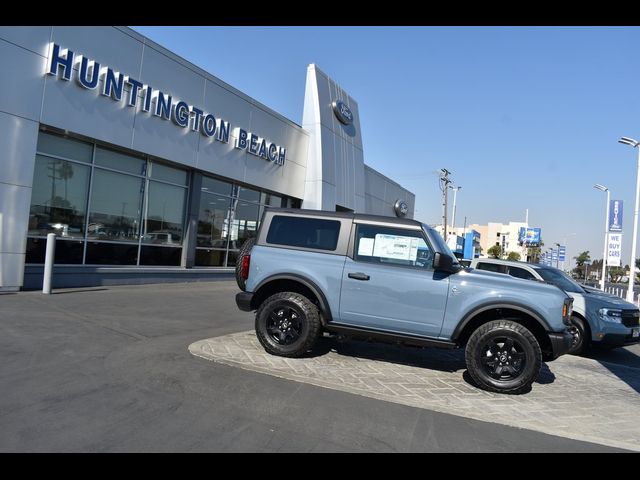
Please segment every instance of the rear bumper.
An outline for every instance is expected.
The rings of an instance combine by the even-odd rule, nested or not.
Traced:
[[[241,292],[235,295],[236,303],[239,309],[243,311],[252,311],[253,309],[251,305],[252,300],[253,296],[253,293],[245,292]]]
[[[552,350],[552,359],[555,359],[562,355],[567,353],[571,347],[573,336],[567,331],[563,332],[548,332],[548,335],[551,342]]]

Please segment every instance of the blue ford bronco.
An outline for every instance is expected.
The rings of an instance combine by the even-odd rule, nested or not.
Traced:
[[[236,303],[242,311],[256,311],[255,328],[259,342],[269,354],[298,358],[310,351],[321,335],[328,334],[424,347],[465,348],[465,359],[469,374],[478,386],[489,391],[504,393],[524,393],[538,377],[542,361],[552,361],[569,350],[573,337],[567,330],[572,311],[572,298],[556,286],[514,278],[496,273],[462,268],[437,231],[415,220],[350,213],[289,209],[266,209],[256,238],[246,242],[240,250],[236,270],[238,283],[242,291],[236,295]]]

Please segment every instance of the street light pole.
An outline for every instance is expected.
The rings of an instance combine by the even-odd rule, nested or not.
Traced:
[[[455,224],[456,206],[457,192],[463,187],[459,186],[455,187],[452,186],[448,187],[454,190],[453,210],[452,215],[452,230],[455,229]]]
[[[634,297],[635,263],[636,249],[638,218],[638,212],[640,204],[640,149],[638,149],[637,170],[636,192],[635,203],[633,227],[633,233],[630,266],[629,284],[626,297],[626,300],[633,303]],[[637,148],[640,143],[637,141],[628,137],[622,137],[618,142]]]
[[[560,243],[555,243],[555,244],[557,247],[556,265],[556,268],[560,269],[559,268],[559,253]]]
[[[595,184],[594,188],[607,193],[606,214],[605,226],[604,249],[602,265],[601,291],[604,291],[605,287],[606,270],[607,250],[607,238],[609,219],[610,192],[610,190],[606,186],[599,184]]]
[[[448,199],[448,194],[449,184],[453,181],[449,179],[450,171],[443,167],[440,171],[440,178],[439,176],[440,187],[443,193],[443,237],[446,243],[448,237],[447,232],[447,221]]]

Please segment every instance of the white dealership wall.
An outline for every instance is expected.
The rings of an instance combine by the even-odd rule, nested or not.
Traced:
[[[43,126],[49,126],[77,135],[151,155],[200,171],[303,200],[302,208],[334,210],[339,205],[357,212],[394,215],[393,205],[398,198],[404,200],[409,208],[408,218],[413,216],[414,194],[364,165],[357,103],[314,65],[309,66],[303,123],[302,127],[196,66],[127,27],[77,27],[37,26],[33,27],[0,27],[0,133],[0,277],[0,290],[15,290],[23,285],[25,251],[38,130]],[[100,94],[79,86],[75,79],[68,81],[46,73],[51,47],[54,43],[160,90],[229,122],[231,133],[228,144],[217,141],[140,110]],[[286,149],[286,161],[282,166],[235,148],[237,127],[254,133]],[[333,114],[330,104],[335,99],[344,100],[355,114],[354,128],[347,132]]]

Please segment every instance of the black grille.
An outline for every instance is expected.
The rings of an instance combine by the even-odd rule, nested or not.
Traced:
[[[640,325],[640,317],[639,310],[623,310],[622,313],[622,324],[628,327],[634,327]]]

